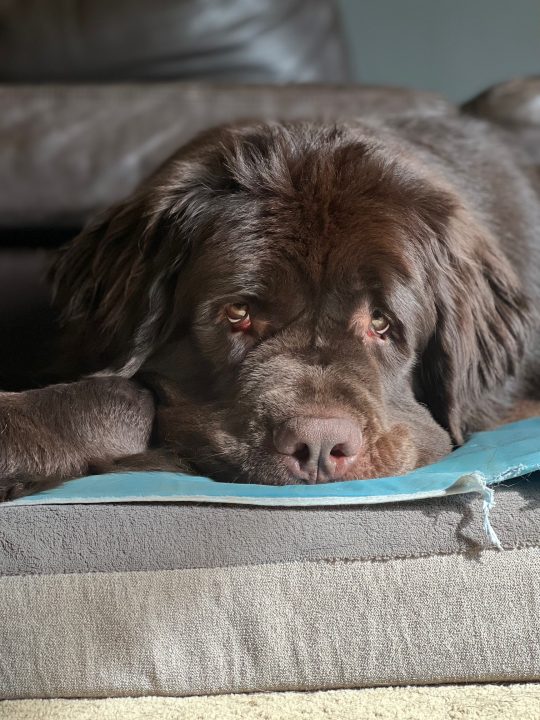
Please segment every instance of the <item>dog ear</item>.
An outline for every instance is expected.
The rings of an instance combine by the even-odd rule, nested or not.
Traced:
[[[189,256],[192,243],[204,215],[204,205],[212,191],[204,182],[205,168],[190,160],[179,160],[169,164],[128,199],[113,207],[97,218],[59,252],[51,272],[51,279],[56,303],[64,330],[65,350],[70,356],[70,361],[84,372],[105,370],[129,377],[139,369],[156,345],[164,341],[173,328],[172,308],[179,275]]]
[[[432,288],[437,318],[436,328],[423,354],[419,368],[421,395],[434,417],[451,435],[456,444],[461,444],[468,429],[468,421],[474,417],[480,418],[494,408],[495,393],[518,369],[533,319],[532,309],[514,270],[489,231],[463,207],[456,206],[448,215],[447,221],[438,227],[426,254],[428,281]]]

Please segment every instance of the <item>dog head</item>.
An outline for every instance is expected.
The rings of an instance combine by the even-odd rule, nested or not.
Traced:
[[[475,405],[515,370],[521,356],[528,320],[527,303],[514,272],[498,248],[496,240],[446,180],[436,176],[392,138],[360,126],[322,126],[304,123],[284,125],[275,123],[224,128],[205,133],[171,159],[132,196],[93,223],[61,253],[54,274],[57,296],[73,343],[91,371],[105,368],[128,377],[149,369],[161,379],[162,405],[158,418],[158,437],[202,473],[221,479],[271,483],[314,482],[399,474],[436,460],[462,440]]]

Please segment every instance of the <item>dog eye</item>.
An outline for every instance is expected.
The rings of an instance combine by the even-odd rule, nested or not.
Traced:
[[[382,337],[390,328],[390,323],[387,317],[380,311],[376,310],[372,315],[370,327],[373,332]]]
[[[232,304],[225,305],[225,314],[229,323],[231,324],[231,329],[244,331],[249,329],[251,325],[251,321],[249,313],[249,305],[242,303],[236,303]]]

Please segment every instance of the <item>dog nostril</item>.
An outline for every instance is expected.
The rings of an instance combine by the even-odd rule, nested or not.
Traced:
[[[293,457],[301,463],[309,461],[310,457],[310,450],[308,444],[302,443],[297,446],[292,454]]]
[[[330,454],[331,456],[335,458],[340,458],[345,457],[349,454],[345,452],[343,444],[337,444],[331,449]]]

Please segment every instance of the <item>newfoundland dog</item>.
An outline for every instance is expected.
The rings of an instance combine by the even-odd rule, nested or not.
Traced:
[[[137,469],[166,469],[203,474],[219,480],[273,484],[313,483],[401,474],[441,458],[472,432],[507,419],[517,401],[534,400],[540,389],[536,312],[540,277],[540,199],[535,179],[516,151],[487,123],[465,117],[407,116],[380,123],[356,122],[337,124],[259,122],[210,130],[180,150],[131,196],[102,215],[60,252],[51,275],[65,327],[65,352],[79,365],[82,380],[19,393],[0,393],[0,496],[6,500],[88,473]]]

